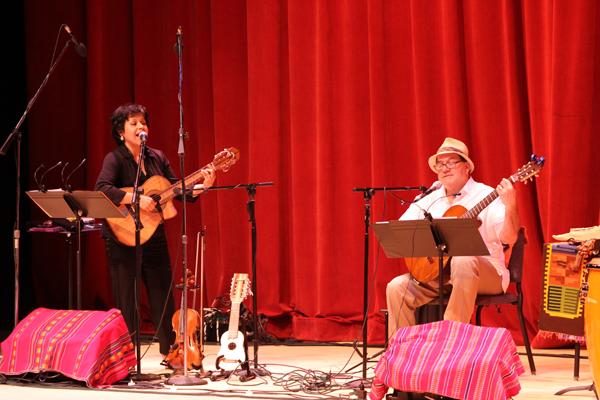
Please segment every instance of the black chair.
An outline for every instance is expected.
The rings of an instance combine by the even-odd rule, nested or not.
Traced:
[[[522,226],[519,231],[517,240],[513,247],[508,266],[510,274],[510,283],[514,285],[515,291],[513,292],[509,289],[507,293],[496,295],[478,295],[476,299],[476,325],[481,326],[481,311],[485,306],[507,304],[512,304],[516,306],[522,334],[530,369],[532,375],[536,375],[536,370],[530,343],[526,327],[523,311],[523,303],[522,276],[524,260],[524,249],[527,242],[525,235],[525,231]]]

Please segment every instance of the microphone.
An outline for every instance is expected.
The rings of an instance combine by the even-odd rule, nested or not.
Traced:
[[[148,137],[148,133],[145,131],[141,131],[138,135],[138,136],[142,142],[146,142]]]
[[[36,169],[33,175],[34,180],[37,186],[39,191],[43,191],[41,186],[37,178],[37,175],[40,169],[45,168],[45,166],[42,162]]]
[[[438,189],[443,185],[440,181],[435,181],[430,188],[426,189],[423,193],[417,196],[413,201],[414,204],[430,194],[434,191]]]
[[[47,188],[46,190],[44,183],[43,185],[43,181],[46,175],[52,170],[62,165],[62,161],[59,161],[59,162],[55,164],[49,168],[41,175],[38,185],[40,189],[40,191],[45,192],[47,192]]]
[[[65,24],[64,27],[65,30],[68,34],[75,47],[75,51],[84,59],[87,55],[87,50],[85,45],[77,40],[73,34],[69,26]]]
[[[63,190],[70,192],[71,192],[71,186],[68,182],[70,178],[73,174],[76,171],[86,162],[86,158],[83,158],[81,162],[75,167],[63,181]],[[61,171],[61,175],[62,177],[62,173]],[[65,163],[68,164],[68,163],[69,162]]]
[[[414,202],[412,203],[416,206],[422,211],[424,216],[427,220],[432,221],[433,219],[432,215],[430,214],[428,210],[437,202],[443,199],[450,197],[457,197],[461,195],[461,191],[453,194],[442,196],[436,199],[425,209],[420,206]]]
[[[62,185],[63,190],[68,190],[66,189],[64,173],[66,169],[69,164],[68,160],[67,162],[65,162],[61,170],[61,173],[60,173]]]

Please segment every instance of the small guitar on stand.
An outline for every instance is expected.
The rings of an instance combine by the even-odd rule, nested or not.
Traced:
[[[228,331],[223,334],[220,340],[221,346],[216,359],[216,369],[230,371],[235,369],[242,363],[246,361],[246,351],[244,343],[244,334],[238,330],[241,303],[248,295],[252,295],[250,288],[250,281],[247,273],[235,273],[232,280],[230,289],[231,307]]]
[[[426,283],[436,279],[439,275],[439,269],[438,260],[431,257],[420,257],[416,258],[407,258],[405,259],[408,270],[413,278],[422,283]],[[493,201],[499,196],[498,191],[494,190],[468,211],[462,205],[455,205],[451,207],[444,213],[443,217],[470,218],[475,218]],[[520,168],[512,175],[508,178],[512,183],[521,182],[526,182],[537,176],[542,168],[544,163],[544,157],[538,157],[535,155],[531,155],[531,160]],[[448,265],[449,257],[444,257],[444,266]]]

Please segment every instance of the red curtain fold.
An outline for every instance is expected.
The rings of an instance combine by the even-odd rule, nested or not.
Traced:
[[[225,147],[239,147],[242,158],[228,173],[218,173],[217,186],[273,181],[273,187],[259,187],[255,196],[258,240],[256,270],[258,311],[269,319],[267,329],[276,336],[310,340],[351,340],[360,337],[363,297],[364,200],[354,187],[428,185],[436,178],[425,162],[447,135],[467,141],[475,164],[475,179],[492,185],[515,172],[533,152],[548,158],[538,180],[529,185],[517,184],[519,206],[528,234],[525,274],[525,305],[529,331],[535,334],[541,298],[541,245],[554,234],[596,223],[600,196],[594,188],[599,172],[594,132],[598,130],[598,36],[599,7],[595,1],[556,2],[478,1],[202,1],[26,1],[29,92],[33,91],[47,67],[57,26],[67,22],[89,49],[85,61],[69,50],[29,118],[30,168],[59,159],[88,159],[87,167],[77,183],[82,190],[92,188],[105,153],[113,146],[108,116],[118,104],[133,101],[148,105],[151,115],[150,145],[165,150],[179,175],[192,173]],[[188,264],[194,267],[196,231],[206,226],[205,303],[228,291],[233,272],[251,272],[251,233],[246,206],[251,199],[245,188],[211,191],[187,209]],[[379,310],[385,306],[385,283],[406,270],[403,261],[385,258],[371,235],[369,266],[369,341],[383,341],[383,320]],[[111,301],[102,243],[97,237],[88,237],[85,264],[85,307],[110,307]],[[377,193],[372,202],[372,222],[397,218],[416,193]],[[179,156],[178,60],[173,48],[177,26],[183,29],[183,83],[184,129],[189,132],[182,173]],[[166,222],[176,281],[181,275],[181,218]],[[510,327],[521,340],[513,309],[487,312],[485,324]],[[33,253],[33,274],[39,274],[43,261]],[[40,289],[35,291],[41,305],[48,300]]]

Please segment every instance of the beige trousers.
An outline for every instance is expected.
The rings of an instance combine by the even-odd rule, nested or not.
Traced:
[[[452,289],[443,319],[468,323],[471,319],[477,294],[499,294],[503,292],[502,285],[502,278],[487,257],[452,257],[450,268],[450,276],[442,290],[450,289],[446,285],[451,285]],[[387,285],[386,294],[389,323],[388,328],[388,337],[392,336],[398,328],[415,325],[415,308],[428,303],[438,296],[438,278],[424,285],[414,280],[408,273],[392,279]]]

